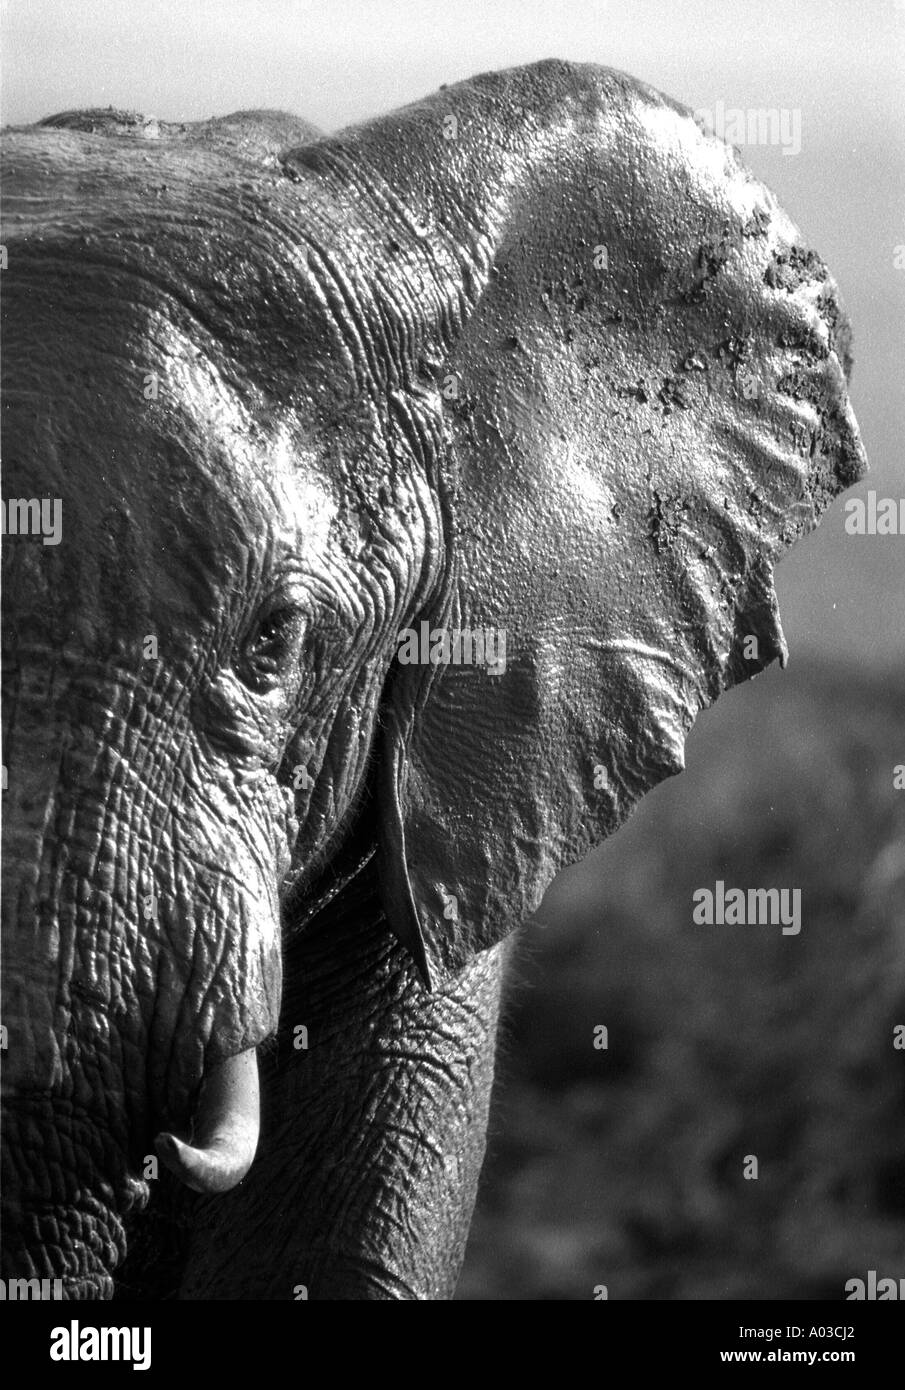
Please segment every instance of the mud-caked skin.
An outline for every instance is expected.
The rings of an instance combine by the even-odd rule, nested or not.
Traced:
[[[257,112],[180,126],[116,111],[67,113],[4,137],[3,408],[4,498],[61,500],[62,538],[8,534],[3,545],[4,748],[3,883],[3,1274],[62,1278],[69,1297],[150,1296],[284,1298],[449,1298],[456,1284],[482,1159],[507,937],[534,910],[553,875],[615,829],[646,790],[682,767],[683,740],[699,709],[785,652],[772,583],[774,560],[864,468],[848,397],[849,329],[831,278],[769,194],[679,105],[609,69],[552,62],[472,79],[399,112],[326,138],[286,114]],[[427,631],[505,633],[504,662],[402,663],[398,635]],[[258,1140],[255,1048],[263,1086]]]

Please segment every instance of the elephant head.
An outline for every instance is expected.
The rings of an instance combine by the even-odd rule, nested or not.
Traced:
[[[617,828],[644,792],[682,767],[684,739],[699,709],[785,652],[771,576],[776,558],[862,470],[863,454],[848,401],[849,329],[831,277],[768,192],[681,107],[618,72],[556,62],[470,80],[389,116],[323,139],[286,116],[255,113],[197,126],[166,126],[114,113],[67,114],[6,138],[3,419],[8,533],[44,499],[62,501],[62,537],[8,535],[4,548],[4,1025],[5,1262],[13,1274],[61,1275],[73,1297],[105,1296],[124,1252],[123,1215],[148,1202],[147,1157],[155,1152],[192,1187],[219,1193],[247,1173],[257,1140],[255,1049],[278,1028],[282,933],[297,933],[368,866],[377,878],[383,924],[412,962],[393,1010],[425,1010],[428,996],[466,999],[472,966],[533,912],[553,875]],[[350,1039],[368,1032],[371,983],[336,938],[336,1001]],[[449,1037],[426,1026],[421,1067],[443,1057]],[[477,1168],[470,1166],[462,1208],[466,1226]],[[385,1244],[417,1238],[400,1220]]]

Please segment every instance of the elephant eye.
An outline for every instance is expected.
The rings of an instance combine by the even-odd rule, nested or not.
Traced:
[[[303,614],[298,607],[286,603],[268,608],[257,620],[245,644],[240,665],[240,674],[245,683],[259,693],[264,693],[276,685],[283,674],[291,668],[298,655],[304,628]]]

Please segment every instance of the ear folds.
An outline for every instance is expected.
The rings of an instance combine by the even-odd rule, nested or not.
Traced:
[[[429,937],[424,918],[425,906],[420,886],[412,884],[409,869],[410,848],[407,839],[409,816],[409,791],[407,779],[409,760],[408,748],[412,733],[411,720],[405,728],[399,711],[392,709],[388,716],[381,747],[378,777],[378,867],[385,911],[391,929],[415,962],[426,986],[431,989],[437,976],[436,965],[431,969],[431,957],[435,954],[428,945]]]
[[[536,846],[521,845],[516,863],[511,860],[509,813],[541,802],[541,789],[532,784],[536,762],[532,708],[508,707],[521,682],[504,687],[507,657],[505,634],[463,623],[457,598],[441,616],[422,620],[411,631],[425,661],[397,666],[389,685],[383,718],[378,777],[379,869],[388,924],[411,953],[429,987],[459,972],[477,953],[498,943],[529,913],[526,904],[532,881],[543,873]],[[428,656],[444,646],[448,637],[454,648],[448,661],[443,651],[435,665]],[[513,777],[512,804],[500,804]],[[502,701],[504,726],[498,729]]]
[[[425,359],[438,364],[433,383],[410,388],[442,418],[438,476],[451,508],[447,597],[426,618],[429,650],[396,665],[387,688],[380,775],[381,867],[388,920],[431,981],[453,974],[531,915],[553,876],[618,827],[644,793],[683,766],[683,742],[697,714],[725,689],[785,654],[772,580],[776,558],[862,470],[863,457],[842,371],[844,319],[827,272],[772,200],[738,165],[733,154],[671,103],[607,70],[549,64],[471,82],[345,138],[344,155],[373,189],[377,172],[417,231],[417,253],[401,244],[400,284],[420,309]],[[483,651],[506,652],[502,664],[475,658],[479,633]],[[456,140],[444,145],[448,117],[456,116]]]

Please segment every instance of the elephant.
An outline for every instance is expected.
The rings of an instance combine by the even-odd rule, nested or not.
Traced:
[[[774,564],[867,465],[848,395],[852,331],[834,279],[770,192],[686,108],[630,76],[599,66],[552,60],[468,79],[394,112],[326,136],[284,112],[254,111],[200,123],[167,123],[112,109],[70,112],[7,133],[4,184],[4,379],[3,1270],[9,1277],[57,1279],[66,1299],[451,1299],[456,1288],[482,1164],[498,1032],[519,935],[553,877],[615,831],[646,792],[683,768],[687,732],[719,694],[787,656],[774,588]],[[60,505],[60,528],[46,529],[44,505]]]

